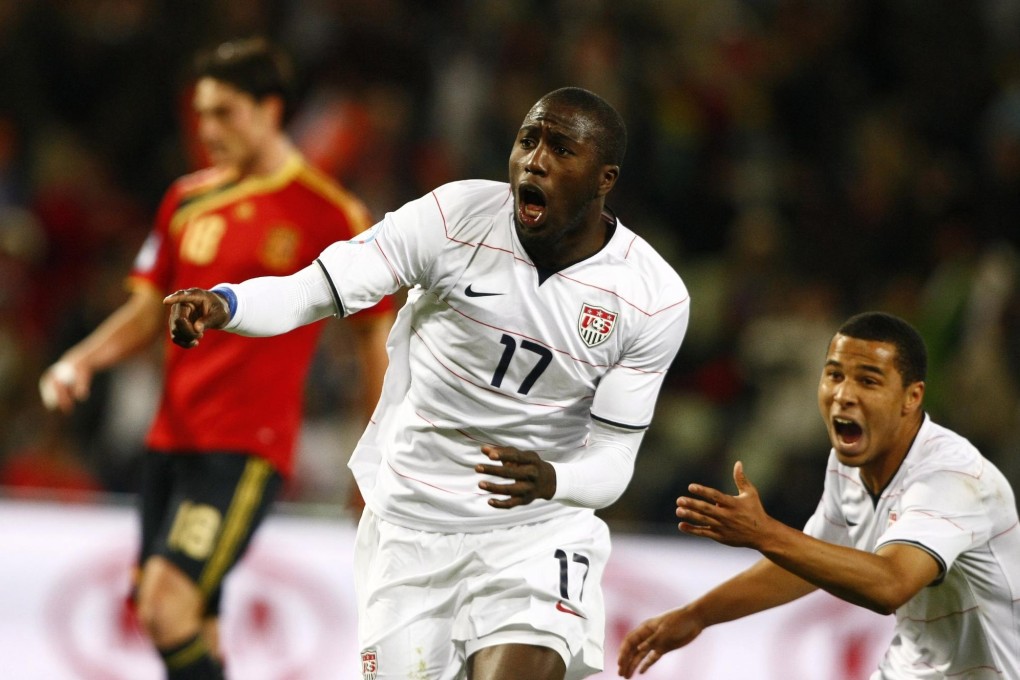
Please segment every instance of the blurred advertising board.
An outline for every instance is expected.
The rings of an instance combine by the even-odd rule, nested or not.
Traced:
[[[12,680],[160,680],[160,666],[126,604],[138,522],[133,508],[125,505],[96,505],[0,500],[0,677]],[[228,677],[250,680],[330,680],[357,678],[360,670],[351,566],[355,527],[348,519],[279,513],[272,515],[229,580],[224,602],[223,641],[229,658]],[[670,653],[643,677],[649,680],[867,680],[889,639],[893,621],[817,592],[793,604],[709,629],[689,647]],[[649,536],[617,533],[604,584],[607,608],[606,670],[597,679],[616,678],[616,652],[623,635],[644,618],[687,601],[753,562],[757,554],[683,536]]]

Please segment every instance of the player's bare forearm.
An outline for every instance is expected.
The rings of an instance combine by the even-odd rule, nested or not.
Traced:
[[[709,626],[733,620],[790,602],[815,590],[813,585],[786,571],[766,559],[762,559],[751,567],[709,591],[691,603],[646,620],[627,635],[621,645],[618,660],[619,674],[628,679],[636,672],[643,673],[667,653],[691,643]]]
[[[182,347],[189,348],[196,346],[207,330],[221,329],[229,320],[228,302],[221,296],[210,291],[194,288],[176,292],[166,297],[162,303],[170,307],[169,324],[170,334],[174,343]]]
[[[734,477],[739,493],[731,496],[715,489],[694,484],[688,488],[695,497],[680,497],[676,515],[681,519],[680,530],[689,534],[706,537],[728,545],[754,548],[783,569],[844,600],[880,613],[891,613],[937,576],[938,565],[925,551],[909,546],[890,546],[875,554],[822,541],[775,520],[764,512],[756,490],[743,474],[742,465],[735,465]]]
[[[663,656],[669,652],[689,644],[701,633],[704,627],[690,607],[680,607],[646,620],[626,635],[620,646],[618,656],[618,674],[625,678],[631,678],[635,671],[642,675]]]
[[[782,529],[769,538],[759,550],[772,562],[846,601],[881,614],[890,614],[938,577],[938,564],[928,553],[914,546],[894,544],[883,548],[877,554],[837,545],[816,539],[790,527],[781,524]]]
[[[794,601],[816,590],[816,586],[766,559],[761,560],[699,597],[691,606],[698,613],[699,619],[705,627],[738,619]]]
[[[67,351],[63,356],[40,377],[39,386],[44,405],[49,409],[70,413],[76,402],[88,399],[93,376],[149,346],[159,337],[164,312],[158,294],[147,288],[141,288],[132,293],[131,297],[86,337]]]
[[[482,452],[491,460],[500,464],[479,464],[474,468],[477,473],[505,478],[512,481],[507,485],[483,480],[478,487],[497,496],[507,496],[507,498],[491,498],[488,503],[493,507],[505,509],[527,504],[537,499],[551,499],[556,492],[556,472],[552,465],[545,461],[534,451],[521,451],[515,448],[488,445],[482,447]]]

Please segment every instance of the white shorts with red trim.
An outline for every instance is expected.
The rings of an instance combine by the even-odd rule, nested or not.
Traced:
[[[354,566],[359,615],[359,640],[362,651],[362,672],[364,680],[427,680],[458,680],[466,677],[466,659],[477,650],[497,644],[521,643],[553,648],[565,660],[568,680],[576,680],[603,670],[604,609],[600,582],[610,551],[609,531],[604,522],[592,514],[583,514],[567,523],[559,520],[479,533],[435,533],[409,529],[381,520],[366,507],[358,529]]]

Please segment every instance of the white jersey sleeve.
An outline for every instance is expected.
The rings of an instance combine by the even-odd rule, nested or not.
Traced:
[[[319,265],[315,263],[287,277],[260,277],[237,284],[219,283],[214,290],[229,290],[233,292],[237,307],[224,329],[240,335],[261,337],[278,335],[338,313],[325,276]]]
[[[582,460],[571,463],[552,463],[556,473],[556,489],[553,500],[569,505],[599,509],[609,506],[623,494],[633,474],[635,458],[644,433],[614,428],[596,421],[592,425],[592,434]]]
[[[969,470],[935,469],[905,486],[896,519],[878,539],[876,548],[889,543],[904,543],[923,548],[934,556],[940,564],[941,574],[945,573],[962,553],[989,542],[998,515],[990,510],[993,505],[988,497],[992,493],[1002,494],[1002,490],[983,482],[977,483],[981,475],[972,475]]]
[[[673,308],[667,308],[647,317],[640,333],[635,335],[634,340],[618,364],[611,367],[598,384],[591,410],[592,418],[617,427],[638,430],[647,428],[651,421],[655,403],[664,377],[677,352],[688,327],[690,305],[685,299]]]
[[[334,243],[321,254],[319,260],[327,277],[341,315],[346,316],[371,306],[385,295],[393,293],[401,287],[411,287],[422,282],[447,239],[443,218],[434,194],[430,193],[386,215],[381,222],[357,237],[348,241]]]

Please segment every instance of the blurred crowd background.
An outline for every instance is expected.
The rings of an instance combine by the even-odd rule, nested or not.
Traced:
[[[193,51],[229,38],[263,33],[286,47],[300,75],[300,108],[289,129],[307,155],[364,199],[377,217],[447,181],[469,177],[506,179],[509,149],[521,118],[540,95],[561,85],[579,85],[598,92],[619,108],[629,126],[630,147],[610,206],[675,265],[693,294],[691,329],[671,372],[627,495],[601,514],[611,521],[653,531],[673,525],[674,500],[693,480],[733,490],[732,463],[741,458],[772,514],[797,525],[810,514],[820,493],[828,444],[814,396],[828,340],[845,317],[870,308],[899,313],[922,329],[932,355],[926,406],[934,419],[967,435],[1020,486],[1017,435],[1020,406],[1020,0],[404,0],[0,0],[0,469],[0,488],[5,496],[132,494],[142,440],[158,395],[158,351],[101,376],[90,399],[71,419],[46,413],[39,402],[36,382],[43,369],[126,298],[123,281],[163,191],[174,178],[195,168],[198,156],[186,130],[185,78]],[[357,370],[339,339],[323,349],[308,392],[310,411],[297,476],[285,494],[293,502],[341,506],[349,479],[344,463],[359,430],[349,417]]]

